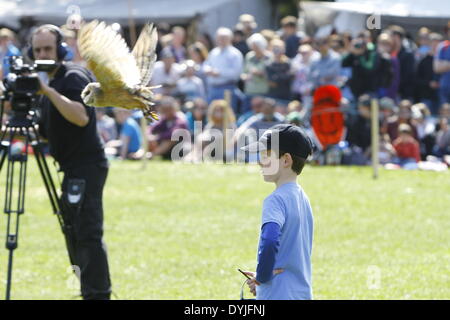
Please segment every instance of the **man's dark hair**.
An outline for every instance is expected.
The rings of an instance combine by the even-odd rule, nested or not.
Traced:
[[[306,163],[306,159],[303,158],[289,153],[293,161],[291,168],[297,175],[300,175]],[[287,152],[280,150],[279,153],[279,158],[288,153],[289,152]]]

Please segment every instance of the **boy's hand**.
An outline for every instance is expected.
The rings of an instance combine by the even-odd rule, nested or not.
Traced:
[[[249,287],[251,293],[255,296],[256,296],[256,286],[261,284],[256,280],[256,273],[254,272],[248,271],[244,271],[244,273],[250,277],[252,278],[250,280],[249,278],[246,282]]]

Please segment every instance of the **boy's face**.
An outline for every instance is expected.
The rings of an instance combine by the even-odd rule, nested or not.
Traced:
[[[259,153],[259,159],[258,163],[261,168],[261,173],[263,177],[265,182],[275,182],[279,179],[280,175],[281,159],[277,156],[275,152],[271,152],[270,150],[264,150]]]

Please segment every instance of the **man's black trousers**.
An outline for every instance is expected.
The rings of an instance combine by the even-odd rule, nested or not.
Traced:
[[[109,299],[111,292],[111,284],[108,263],[106,247],[102,240],[103,234],[103,206],[102,202],[103,190],[108,172],[108,166],[107,162],[101,163],[85,165],[75,168],[63,170],[64,176],[62,187],[63,194],[67,191],[68,184],[71,179],[80,179],[85,180],[85,190],[84,197],[80,209],[72,215],[73,225],[76,240],[75,243],[75,251],[76,263],[80,270],[81,292],[83,299]]]

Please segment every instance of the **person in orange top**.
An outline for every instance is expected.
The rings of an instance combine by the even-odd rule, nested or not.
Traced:
[[[419,143],[413,138],[412,133],[411,127],[407,124],[400,124],[399,129],[399,133],[400,133],[398,138],[394,140],[393,145],[396,151],[398,159],[399,164],[403,167],[407,163],[415,162],[417,163],[421,160],[420,155],[420,150]]]

